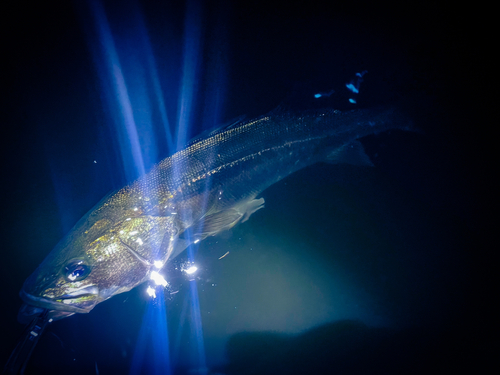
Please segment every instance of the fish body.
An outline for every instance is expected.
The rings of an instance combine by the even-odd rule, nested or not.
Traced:
[[[20,294],[25,304],[21,309],[20,316],[28,316],[42,309],[48,309],[54,320],[78,313],[87,313],[99,303],[113,296],[130,290],[148,279],[153,272],[178,255],[191,244],[217,234],[247,220],[253,213],[263,207],[265,199],[257,197],[263,190],[296,171],[321,161],[367,165],[371,163],[358,139],[368,135],[392,129],[411,130],[408,121],[394,110],[359,110],[344,112],[329,109],[316,112],[272,114],[216,131],[191,143],[184,149],[163,160],[136,181],[107,196],[85,215],[57,245],[24,284]]]

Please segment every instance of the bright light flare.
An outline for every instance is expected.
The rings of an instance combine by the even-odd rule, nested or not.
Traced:
[[[198,268],[197,267],[193,265],[194,266],[191,266],[185,270],[183,271],[190,275],[195,273],[196,272]]]
[[[156,297],[155,289],[150,286],[149,285],[146,291],[149,296],[153,298],[157,298]]]
[[[155,260],[157,261],[154,261],[154,265],[157,269],[161,269],[163,266],[163,262],[159,260]]]
[[[168,283],[167,282],[162,275],[160,275],[157,271],[153,271],[150,276],[150,279],[154,281],[156,284],[157,285],[161,285],[165,287],[166,287]]]

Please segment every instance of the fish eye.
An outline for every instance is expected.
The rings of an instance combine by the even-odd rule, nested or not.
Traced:
[[[81,260],[75,260],[66,265],[63,270],[65,278],[69,281],[79,281],[85,279],[89,275],[90,271],[90,267]]]

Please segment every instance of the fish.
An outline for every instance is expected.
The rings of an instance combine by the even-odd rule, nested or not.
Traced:
[[[193,140],[185,148],[162,160],[147,173],[123,188],[106,196],[89,211],[61,240],[23,284],[20,295],[24,303],[19,312],[18,320],[24,320],[47,309],[52,320],[62,319],[77,313],[88,313],[98,304],[118,294],[129,291],[149,279],[151,275],[193,244],[220,233],[248,220],[253,214],[264,207],[264,199],[259,196],[265,189],[295,172],[318,162],[341,163],[363,166],[373,165],[359,140],[364,137],[393,129],[412,130],[412,123],[402,112],[392,107],[343,111],[328,109],[299,112],[276,111],[252,120],[234,123]]]

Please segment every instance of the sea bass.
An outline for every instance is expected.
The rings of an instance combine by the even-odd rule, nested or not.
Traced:
[[[395,110],[357,110],[345,112],[328,109],[314,112],[272,114],[218,130],[192,142],[184,149],[163,160],[142,177],[118,191],[107,196],[85,215],[60,242],[25,282],[19,295],[25,303],[20,312],[20,319],[48,308],[51,318],[57,319],[78,313],[88,313],[99,303],[117,294],[128,291],[150,278],[152,272],[166,264],[193,243],[217,234],[247,220],[251,215],[264,206],[264,199],[257,196],[266,188],[294,172],[321,161],[359,165],[372,165],[358,139],[368,135],[393,129],[411,130],[407,119]]]

